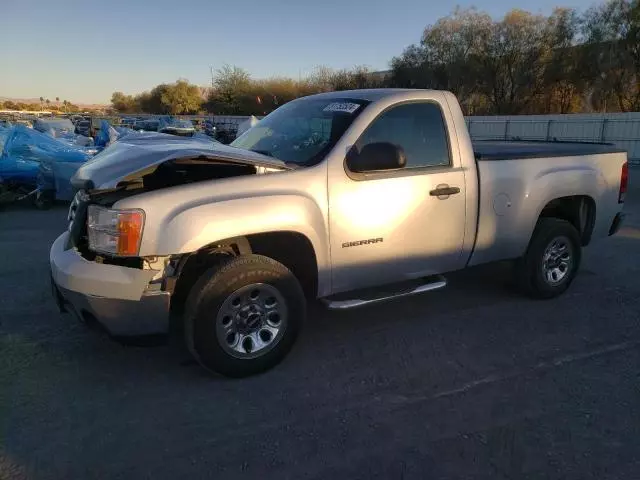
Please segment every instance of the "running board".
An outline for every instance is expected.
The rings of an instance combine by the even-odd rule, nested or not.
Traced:
[[[356,295],[359,298],[346,298],[346,296],[353,296],[355,292],[351,292],[323,299],[323,301],[329,309],[338,310],[350,309],[382,302],[398,298],[406,297],[443,288],[447,285],[446,279],[442,276],[438,275],[430,278],[428,283],[418,284],[413,283],[413,285],[394,291],[390,291],[388,286],[383,292],[379,290],[361,291]]]

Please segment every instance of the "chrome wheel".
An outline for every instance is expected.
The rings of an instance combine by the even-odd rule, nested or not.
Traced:
[[[216,320],[216,334],[218,342],[227,353],[237,358],[246,359],[259,357],[272,349],[282,338],[287,322],[287,306],[281,293],[272,285],[261,283],[256,283],[244,286],[230,294],[220,308]]]
[[[573,257],[572,253],[573,248],[570,241],[567,237],[562,236],[553,239],[544,251],[542,264],[543,276],[548,284],[554,286],[560,284],[568,278],[573,266]]]

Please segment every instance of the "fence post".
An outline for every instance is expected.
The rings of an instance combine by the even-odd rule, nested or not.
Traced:
[[[602,123],[601,130],[600,138],[600,142],[603,143],[605,142],[606,134],[606,126],[608,122],[608,118],[604,118]]]
[[[508,136],[510,120],[508,118],[505,122],[504,139],[504,140],[508,140]]]
[[[553,120],[549,119],[547,125],[546,139],[547,143],[551,138],[550,133],[551,135],[551,127]]]

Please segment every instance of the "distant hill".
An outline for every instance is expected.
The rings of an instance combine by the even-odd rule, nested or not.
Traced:
[[[0,102],[11,101],[17,103],[36,104],[40,104],[39,98],[17,98],[0,96]],[[102,109],[109,106],[109,104],[94,104],[80,103],[70,102],[81,108],[90,109]],[[51,98],[51,105],[62,105],[62,101],[56,102]]]

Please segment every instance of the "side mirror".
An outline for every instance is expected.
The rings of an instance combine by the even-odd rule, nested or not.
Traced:
[[[359,152],[355,145],[348,153],[346,160],[346,165],[351,172],[358,173],[373,171],[382,171],[399,169],[405,167],[406,163],[406,156],[402,147],[386,142],[378,142],[365,145]]]

